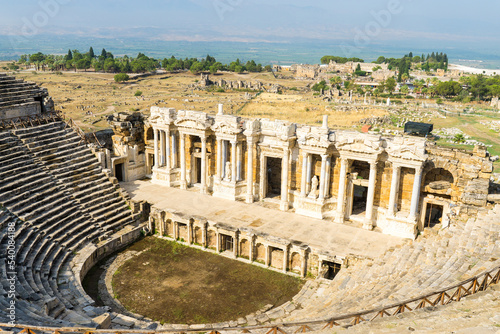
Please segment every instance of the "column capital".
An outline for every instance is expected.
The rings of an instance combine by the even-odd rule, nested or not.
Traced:
[[[423,164],[420,165],[415,167],[415,173],[417,174],[421,174],[423,171]]]
[[[330,155],[328,154],[321,154],[322,161],[323,160],[325,160],[326,161]]]
[[[402,168],[402,165],[400,163],[396,162],[394,162],[390,161],[392,165],[392,168],[395,169],[395,168],[400,169]]]

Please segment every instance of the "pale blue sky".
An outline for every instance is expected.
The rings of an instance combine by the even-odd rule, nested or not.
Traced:
[[[308,39],[341,39],[362,41],[368,37],[371,41],[412,40],[418,41],[427,40],[479,44],[499,43],[500,39],[500,22],[497,18],[500,8],[500,2],[489,0],[477,0],[473,2],[417,0],[319,0],[312,2],[292,0],[141,0],[89,0],[85,1],[69,0],[0,0],[0,34],[39,33],[76,33],[87,36],[91,35],[112,37],[139,36],[164,40],[231,40],[252,41]],[[386,13],[392,8],[392,13],[377,19],[376,13]]]

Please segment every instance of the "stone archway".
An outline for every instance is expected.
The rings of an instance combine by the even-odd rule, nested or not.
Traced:
[[[431,168],[425,175],[423,184],[424,192],[439,195],[445,195],[450,196],[452,191],[452,186],[454,185],[455,179],[451,172],[443,168]]]

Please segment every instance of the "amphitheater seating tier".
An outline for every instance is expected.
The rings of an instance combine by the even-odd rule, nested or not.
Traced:
[[[102,171],[97,160],[75,132],[63,122],[52,122],[37,126],[0,132],[0,236],[1,272],[7,274],[8,223],[15,222],[16,271],[17,279],[16,289],[17,297],[17,322],[51,326],[92,325],[91,317],[86,315],[81,302],[83,295],[77,290],[58,283],[59,274],[78,250],[101,237],[134,222],[134,218],[124,199]],[[0,288],[0,322],[7,322],[5,310],[9,285],[3,279]],[[71,321],[76,318],[70,315],[74,309],[80,315],[78,324]],[[0,75],[0,82],[8,81]]]
[[[279,321],[293,321],[351,313],[400,302],[451,286],[479,274],[500,264],[500,206],[496,206],[494,209],[480,213],[477,218],[471,218],[465,223],[457,222],[447,229],[437,230],[403,246],[387,251],[384,256],[376,260],[365,260],[340,272],[331,283],[323,282],[311,297],[301,302],[301,307]]]
[[[14,77],[6,75],[7,74],[0,74],[0,109],[7,108],[11,108],[14,106],[26,103],[35,102],[35,98],[39,99],[44,97],[48,95],[46,90],[37,86],[36,84],[19,79],[15,79]]]

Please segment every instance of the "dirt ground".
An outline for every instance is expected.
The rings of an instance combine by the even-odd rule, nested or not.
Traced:
[[[329,125],[333,128],[351,127],[362,118],[385,115],[387,111],[375,108],[366,112],[352,113],[337,111],[334,104],[323,100],[311,92],[304,93],[300,90],[314,81],[307,81],[287,79],[275,79],[271,73],[253,73],[239,74],[226,72],[210,77],[215,81],[221,79],[234,81],[239,80],[254,82],[259,81],[272,84],[277,83],[285,87],[294,89],[281,94],[249,92],[250,99],[246,99],[246,91],[228,90],[224,92],[195,90],[188,87],[201,77],[190,72],[157,74],[153,76],[134,78],[123,84],[115,83],[113,74],[108,74],[89,72],[63,72],[59,74],[50,72],[21,71],[14,76],[39,84],[47,89],[54,100],[57,109],[61,110],[74,120],[85,131],[93,131],[108,128],[107,116],[115,112],[129,112],[140,111],[148,114],[151,106],[156,105],[162,107],[203,111],[213,114],[217,111],[217,104],[222,103],[226,113],[248,117],[257,117],[273,119],[283,119],[302,124],[316,125],[320,123],[324,114],[329,115]],[[141,92],[142,96],[135,96],[137,92]]]
[[[140,255],[128,261],[113,276],[113,287],[115,295],[126,308],[134,312],[164,323],[210,323],[234,320],[257,311],[267,305],[278,306],[289,300],[300,291],[303,281],[297,278],[188,247],[154,237],[148,237],[128,248],[137,251],[147,250]]]

